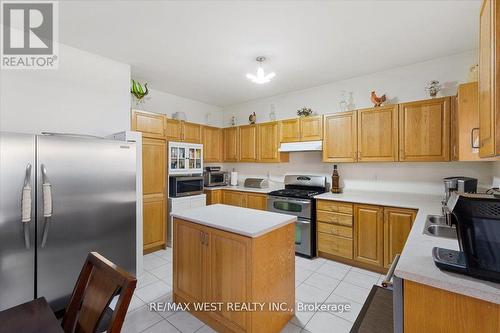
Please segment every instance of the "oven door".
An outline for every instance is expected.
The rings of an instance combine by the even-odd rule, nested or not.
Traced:
[[[195,195],[203,193],[203,177],[199,176],[185,177],[187,176],[177,177],[170,177],[169,186],[169,197],[181,197]]]
[[[312,204],[311,200],[305,199],[300,199],[283,197],[275,196],[268,196],[268,211],[282,213],[296,216],[303,219],[310,220],[311,218],[311,208]]]

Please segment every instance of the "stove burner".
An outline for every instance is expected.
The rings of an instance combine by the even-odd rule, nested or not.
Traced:
[[[305,198],[309,199],[314,197],[316,195],[323,193],[323,192],[315,190],[295,189],[285,189],[281,190],[273,191],[269,193],[270,195],[286,197],[299,198]]]

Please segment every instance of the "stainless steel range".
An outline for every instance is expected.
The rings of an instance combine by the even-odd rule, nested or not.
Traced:
[[[316,227],[315,204],[314,196],[323,193],[327,191],[327,186],[326,177],[303,175],[287,175],[285,178],[285,189],[270,192],[268,196],[268,211],[290,214],[297,216],[295,245],[297,254],[309,257],[314,257],[316,250]]]

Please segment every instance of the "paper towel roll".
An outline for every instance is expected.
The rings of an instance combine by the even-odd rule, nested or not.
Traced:
[[[235,186],[237,185],[238,177],[238,173],[236,171],[232,171],[230,175],[230,184],[231,186]]]

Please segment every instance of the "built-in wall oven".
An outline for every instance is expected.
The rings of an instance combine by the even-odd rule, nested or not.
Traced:
[[[200,194],[202,195],[204,186],[203,176],[175,175],[169,177],[169,197],[175,198],[176,197],[182,197]]]

